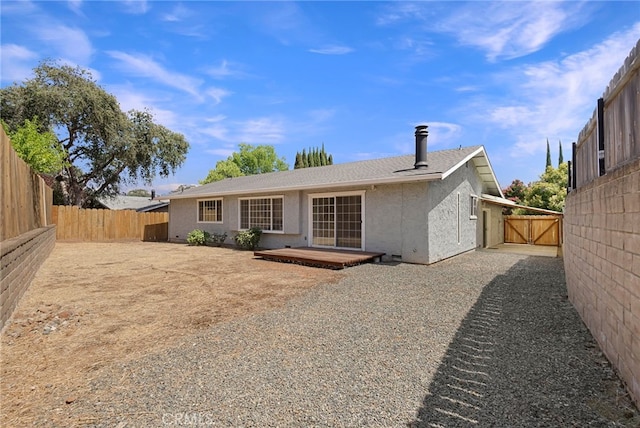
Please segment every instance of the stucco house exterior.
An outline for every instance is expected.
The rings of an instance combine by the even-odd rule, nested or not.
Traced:
[[[263,230],[260,246],[269,249],[292,247],[317,247],[359,250],[385,253],[384,259],[414,263],[429,264],[480,247],[490,246],[503,242],[502,208],[498,205],[482,203],[483,197],[504,198],[483,146],[464,147],[427,153],[427,125],[416,126],[416,155],[401,156],[232,178],[189,189],[169,196],[169,241],[186,242],[187,234],[195,228],[215,233],[227,232],[230,241],[237,231],[257,226]]]

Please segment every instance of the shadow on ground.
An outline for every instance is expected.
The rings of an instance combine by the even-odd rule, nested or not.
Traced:
[[[529,257],[520,261],[504,274],[496,277],[485,287],[478,300],[464,319],[434,377],[415,419],[409,423],[410,427],[506,426],[637,426],[640,417],[621,387],[620,382],[567,298],[562,259]]]

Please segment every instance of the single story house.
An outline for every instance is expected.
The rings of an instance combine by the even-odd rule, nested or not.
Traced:
[[[482,196],[504,198],[483,146],[464,147],[427,153],[427,125],[419,125],[415,130],[416,155],[400,156],[225,179],[169,195],[169,241],[186,242],[187,234],[196,228],[213,233],[227,233],[230,241],[236,232],[258,226],[263,231],[260,247],[270,249],[290,247],[315,247],[358,250],[385,253],[385,259],[414,263],[429,264],[480,247],[490,246],[503,242],[503,219],[501,206],[482,203]]]

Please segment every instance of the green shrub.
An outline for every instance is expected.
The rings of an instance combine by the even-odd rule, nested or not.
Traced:
[[[238,246],[243,249],[250,249],[252,250],[256,248],[261,238],[262,230],[254,227],[248,230],[238,232],[238,234],[233,238]]]
[[[195,229],[187,234],[187,242],[191,245],[197,246],[202,245],[207,245],[211,239],[211,235],[209,232],[198,229]]]
[[[211,236],[210,240],[210,244],[214,246],[222,246],[227,237],[227,233],[212,233]]]

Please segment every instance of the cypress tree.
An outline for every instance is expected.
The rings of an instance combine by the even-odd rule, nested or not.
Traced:
[[[314,151],[310,148],[308,153],[309,163],[308,161],[309,167],[314,167],[316,166],[315,162],[315,158],[313,152]]]
[[[330,165],[333,165],[333,158],[331,154],[329,154],[327,161],[329,162],[326,164]]]
[[[546,165],[545,169],[546,171],[546,167],[550,167],[552,166],[550,148],[548,138],[546,142],[547,144],[547,148],[546,161]]]
[[[314,158],[315,166],[322,166],[319,149],[316,147],[314,150]]]
[[[296,158],[294,166],[294,169],[297,169],[304,168],[304,167],[301,154],[299,152],[296,153]]]
[[[302,161],[302,168],[306,168],[309,167],[308,159],[307,154],[305,149],[304,148],[301,155]]]
[[[563,157],[562,147],[561,140],[559,140],[559,156],[558,165],[562,164],[564,162]]]

